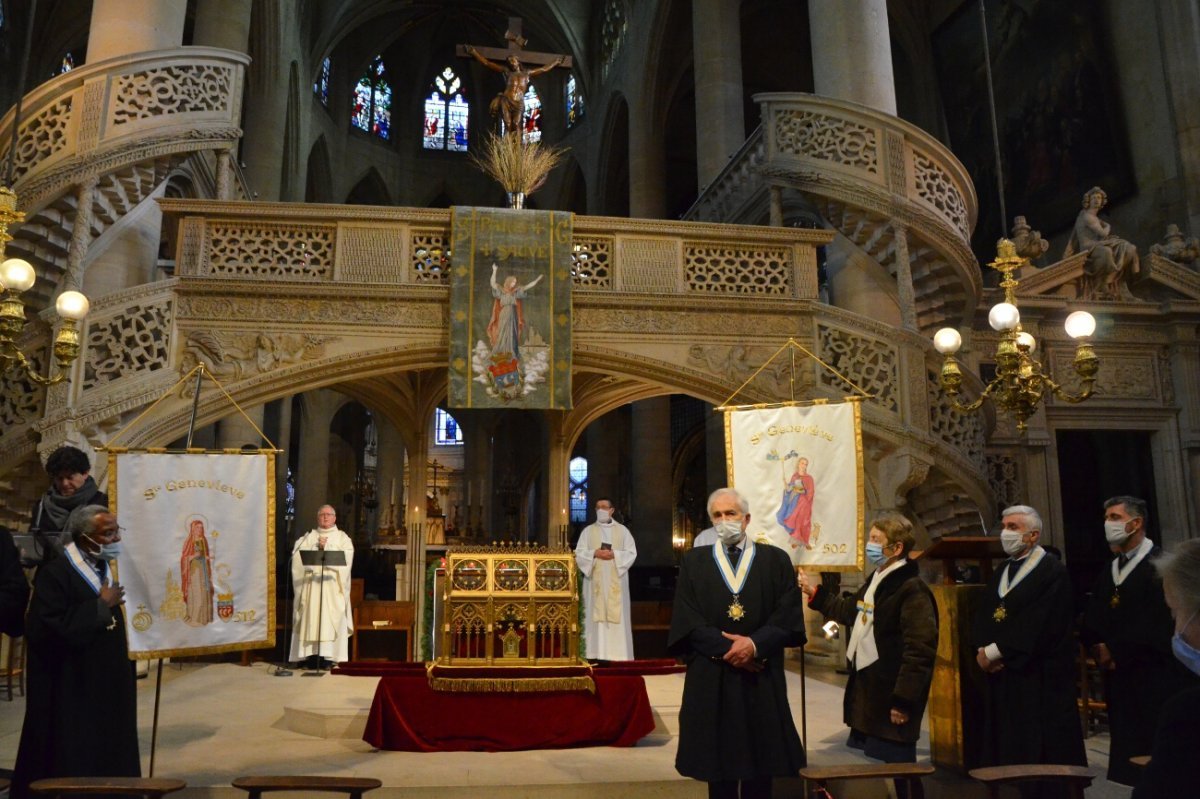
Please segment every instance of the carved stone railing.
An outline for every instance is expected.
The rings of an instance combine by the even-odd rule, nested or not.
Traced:
[[[82,329],[82,351],[69,384],[53,392],[41,419],[28,419],[42,407],[7,407],[11,427],[0,431],[0,477],[13,453],[28,453],[31,431],[47,436],[68,423],[98,444],[171,386],[190,367],[202,361],[240,403],[252,405],[314,387],[367,378],[390,370],[427,369],[445,362],[449,332],[450,214],[447,210],[299,205],[160,199],[164,212],[180,217],[175,278],[96,299]],[[828,231],[579,217],[574,225],[574,356],[577,370],[625,375],[717,401],[746,380],[748,402],[793,396],[836,398],[855,391],[809,358],[794,368],[782,361],[754,376],[788,336],[796,338],[872,398],[864,404],[864,432],[882,448],[903,447],[927,453],[931,462],[983,487],[987,481],[971,430],[931,409],[927,381],[932,347],[925,337],[817,301],[815,247],[830,240]],[[140,426],[131,445],[164,445],[178,436],[190,405],[185,396],[171,396],[156,409],[154,420]],[[200,408],[201,424],[226,410],[215,396]]]
[[[974,311],[983,283],[969,243],[976,219],[977,203],[972,181],[963,166],[946,147],[924,131],[893,116],[856,104],[804,93],[773,93],[754,95],[762,110],[763,123],[685,215],[686,220],[762,221],[745,215],[746,208],[762,217],[762,198],[770,184],[798,189],[813,200],[829,223],[896,275],[896,258],[908,255],[919,325],[922,331],[960,322]],[[896,244],[896,230],[903,230],[906,244],[901,251]]]
[[[43,207],[61,192],[85,178],[116,171],[128,165],[157,157],[232,146],[239,139],[242,89],[249,56],[231,51],[202,47],[187,47],[112,58],[81,67],[45,82],[25,97],[14,165],[15,184],[22,210],[33,211]],[[7,160],[14,115],[12,110],[0,122],[0,163]]]

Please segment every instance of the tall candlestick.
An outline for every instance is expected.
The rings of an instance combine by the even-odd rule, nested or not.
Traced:
[[[391,480],[390,489],[389,505],[395,506],[396,494],[396,482],[394,476]]]

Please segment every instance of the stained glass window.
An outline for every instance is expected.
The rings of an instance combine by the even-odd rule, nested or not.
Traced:
[[[430,88],[430,93],[424,102],[423,147],[427,149],[466,152],[468,148],[468,119],[469,105],[464,96],[461,80],[448,65],[434,80]]]
[[[386,139],[390,138],[390,118],[392,98],[392,91],[381,56],[377,56],[355,87],[352,125],[362,130],[367,131]]]
[[[526,144],[541,141],[542,135],[541,119],[542,107],[540,98],[534,86],[531,82],[524,96],[523,134],[523,140]]]
[[[569,464],[569,471],[570,521],[574,523],[582,523],[587,521],[588,515],[588,464],[586,459],[582,457],[572,458]]]
[[[627,26],[627,16],[625,6],[625,0],[607,0],[603,13],[600,36],[601,40],[602,76],[607,77],[609,71],[614,63],[622,45]]]
[[[328,96],[331,65],[331,59],[327,56],[323,61],[318,79],[313,85],[313,90],[322,104],[328,106]]]
[[[565,92],[566,125],[568,129],[572,127],[584,117],[584,99],[573,72],[568,74]]]
[[[435,445],[459,445],[463,444],[462,432],[456,420],[446,411],[440,408],[435,408]]]

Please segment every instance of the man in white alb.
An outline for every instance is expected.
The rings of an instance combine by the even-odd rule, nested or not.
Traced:
[[[352,613],[350,600],[351,572],[354,548],[351,538],[336,526],[336,511],[328,504],[318,510],[318,525],[298,540],[291,557],[291,570],[295,593],[294,623],[289,660],[295,662],[306,658],[313,666],[321,666],[328,662],[336,663],[348,660],[348,638],[353,630]],[[341,551],[345,553],[345,566],[304,565],[300,552],[305,551]]]
[[[585,621],[584,651],[580,654],[590,660],[616,661],[633,659],[633,651],[628,572],[636,558],[636,544],[628,528],[613,520],[613,506],[610,500],[603,498],[596,502],[596,521],[582,531],[576,549],[575,556],[583,580],[582,591]]]

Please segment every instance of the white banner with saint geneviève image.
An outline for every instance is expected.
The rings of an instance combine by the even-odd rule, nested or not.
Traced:
[[[110,491],[122,533],[122,549],[116,577],[126,590],[125,614],[130,656],[141,659],[269,647],[274,645],[274,453],[253,451],[245,453],[168,453],[134,452],[110,453]]]
[[[748,530],[752,537],[766,540],[790,553],[794,564],[820,571],[858,570],[863,566],[864,489],[859,401],[806,405],[793,404],[761,408],[732,408],[726,411],[726,450],[730,484],[748,499],[752,518]]]

